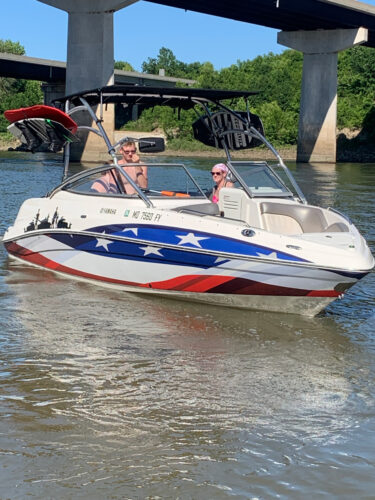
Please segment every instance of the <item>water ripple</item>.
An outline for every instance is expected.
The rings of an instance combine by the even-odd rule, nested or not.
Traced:
[[[319,317],[312,319],[283,315],[225,310],[104,290],[11,262],[0,249],[0,350],[0,460],[0,498],[146,498],[216,499],[279,498],[371,498],[373,488],[375,413],[374,272]],[[364,201],[374,190],[375,173],[346,166],[296,167],[296,175],[306,175],[306,186],[315,185],[315,199],[353,214],[374,249],[373,209]],[[29,161],[22,164],[8,160],[0,166],[7,176],[23,174],[32,195],[40,195],[40,175],[51,171],[47,184],[53,185],[61,173],[61,163],[37,164]],[[16,188],[13,198],[0,201],[1,224],[4,229],[11,221],[23,196],[22,188]]]

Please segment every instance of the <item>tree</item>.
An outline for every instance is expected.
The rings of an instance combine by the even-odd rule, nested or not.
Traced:
[[[116,61],[114,64],[114,69],[116,69],[124,71],[129,71],[134,72],[134,69],[130,63],[123,61]]]
[[[168,48],[162,47],[159,51],[157,58],[148,58],[148,60],[142,63],[142,72],[150,74],[159,74],[159,70],[162,69],[165,71],[165,75],[168,76],[178,78],[195,79],[198,77],[202,67],[202,63],[196,62],[190,63],[188,64],[178,60],[172,51]]]
[[[6,53],[10,53],[18,55],[25,55],[25,50],[23,46],[18,42],[13,42],[10,40],[6,40],[0,39],[0,52]]]
[[[340,53],[338,60],[338,128],[344,128],[345,127],[354,129],[362,128],[365,120],[367,125],[369,116],[373,116],[374,112],[375,78],[374,72],[375,60],[375,49],[363,46],[357,46]]]
[[[9,122],[4,118],[3,114],[5,110],[34,105],[43,102],[43,95],[40,86],[40,82],[9,78],[0,77],[0,133],[5,133]],[[13,42],[9,40],[4,40],[0,39],[0,51],[20,55],[25,55],[25,48],[17,42]]]
[[[158,74],[160,69],[164,69],[167,76],[175,76],[178,66],[178,62],[175,56],[171,50],[164,47],[162,47],[159,51],[157,58],[148,58],[148,60],[142,63],[142,71],[146,73],[153,74]]]
[[[178,60],[170,49],[163,47],[156,58],[150,58],[143,64],[142,69],[151,73],[158,73],[159,69],[164,68],[168,76],[196,79],[195,87],[217,89],[253,90],[260,92],[249,99],[251,110],[260,115],[265,127],[266,136],[278,145],[296,144],[297,138],[303,59],[302,53],[292,50],[287,50],[277,55],[270,53],[250,60],[240,61],[228,67],[216,71],[211,63],[197,63],[187,64]],[[374,99],[375,91],[375,49],[359,46],[340,52],[338,62],[338,128],[359,128],[366,127],[368,137],[375,135],[372,133],[375,113]],[[177,114],[164,114],[156,112],[144,115],[144,122],[152,123],[152,127],[162,127],[169,137],[184,137],[188,139],[188,122],[194,120],[193,115],[180,113],[183,119],[178,121]],[[245,103],[243,98],[229,104],[239,110],[245,110]]]

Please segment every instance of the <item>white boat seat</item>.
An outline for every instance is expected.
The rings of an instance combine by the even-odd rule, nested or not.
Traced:
[[[349,229],[347,225],[343,223],[339,222],[338,222],[330,224],[328,227],[327,226],[324,230],[324,232],[349,232]]]
[[[220,211],[219,206],[215,203],[201,203],[197,204],[185,205],[173,208],[174,211],[181,212],[186,212],[195,214],[200,215],[220,215]]]
[[[327,226],[327,222],[322,211],[318,208],[302,205],[293,205],[285,203],[263,202],[260,205],[260,210],[262,215],[267,215],[264,218],[267,226],[271,225],[274,227],[266,227],[270,231],[292,234],[295,233],[308,233],[323,232]],[[283,217],[288,223],[288,231],[283,231]],[[272,218],[268,215],[277,216]],[[295,227],[292,226],[292,221]]]

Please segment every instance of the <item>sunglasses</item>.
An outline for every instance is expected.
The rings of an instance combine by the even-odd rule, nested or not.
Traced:
[[[211,175],[213,176],[220,175],[218,176],[224,175],[220,172],[211,172]]]

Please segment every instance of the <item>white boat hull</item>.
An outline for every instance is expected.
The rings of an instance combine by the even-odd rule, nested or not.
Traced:
[[[162,290],[137,286],[132,286],[94,279],[74,274],[69,273],[69,277],[79,281],[89,283],[103,287],[120,291],[145,295],[157,296],[173,300],[177,300],[200,303],[217,307],[226,307],[238,309],[273,312],[302,315],[308,317],[314,317],[338,297],[318,297],[304,296],[300,297],[288,296],[243,295],[211,293],[205,293],[170,290]],[[66,278],[67,273],[49,269],[56,274]],[[20,262],[26,261],[11,254],[11,258]],[[26,262],[35,267],[41,267],[38,265]]]
[[[30,264],[83,280],[126,291],[161,295],[166,297],[240,308],[293,313],[314,316],[367,273],[336,271],[332,269],[323,269],[302,261],[277,260],[263,257],[216,254],[199,248],[181,247],[152,242],[146,243],[135,238],[114,239],[109,235],[74,233],[53,230],[47,232],[35,231],[4,242],[9,254]]]

